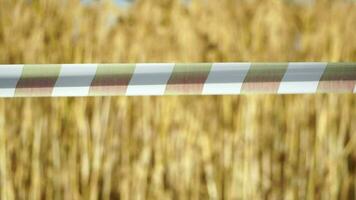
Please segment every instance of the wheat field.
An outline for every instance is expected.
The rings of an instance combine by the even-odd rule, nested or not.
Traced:
[[[28,98],[0,99],[0,199],[55,199],[220,199],[356,199],[356,95],[344,94],[318,94],[314,95],[253,95],[229,96],[115,97],[65,98]],[[138,0],[127,8],[118,7],[110,1],[100,1],[84,4],[79,1],[28,0],[0,0],[0,63],[6,64],[27,63],[109,63],[154,62],[217,62],[240,61],[356,61],[356,3],[344,0],[318,0],[310,2],[273,0],[194,0],[190,3],[183,3],[179,0]]]

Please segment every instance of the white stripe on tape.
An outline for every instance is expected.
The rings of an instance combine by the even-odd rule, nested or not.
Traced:
[[[133,75],[127,88],[126,95],[130,96],[139,95],[162,95],[164,94],[167,82],[171,75],[174,67],[173,62],[168,64],[136,64],[135,70]]]
[[[23,65],[0,65],[0,96],[3,97],[13,97],[14,95],[17,83],[21,76],[23,68]]]
[[[290,94],[293,93],[315,93],[317,90],[318,84],[323,73],[326,67],[327,63],[296,63],[290,62],[288,66],[287,70],[279,86],[278,93]]]
[[[356,93],[356,82],[354,88],[353,93]]]
[[[91,83],[96,73],[97,64],[64,64],[61,66],[61,70],[52,93],[52,96],[87,96],[90,88]]]
[[[245,77],[252,63],[214,63],[209,74],[207,79],[204,85],[202,93],[205,94],[239,94]]]

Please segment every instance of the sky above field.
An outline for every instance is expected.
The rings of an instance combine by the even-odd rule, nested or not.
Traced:
[[[121,6],[127,6],[134,0],[113,0],[115,3]],[[81,2],[85,3],[89,3],[95,1],[93,0],[81,0]]]
[[[129,0],[114,0],[118,5],[122,5],[126,6],[131,3],[129,2],[132,2],[132,0],[131,1]]]

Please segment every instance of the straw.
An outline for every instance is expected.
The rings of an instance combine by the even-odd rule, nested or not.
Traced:
[[[112,96],[121,95],[132,96],[155,95],[231,95],[253,93],[292,94],[321,93],[356,93],[356,63],[291,62],[289,63],[195,63],[191,64],[159,63],[119,64],[50,64],[0,65],[0,97],[68,96]]]

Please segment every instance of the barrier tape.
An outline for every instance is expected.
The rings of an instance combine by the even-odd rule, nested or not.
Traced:
[[[107,96],[124,95],[129,96],[152,95],[219,95],[255,93],[295,94],[314,93],[356,93],[356,63],[293,62],[288,63],[204,63],[182,64],[169,63],[115,64],[36,64],[14,65],[0,65],[0,97],[68,96]]]

